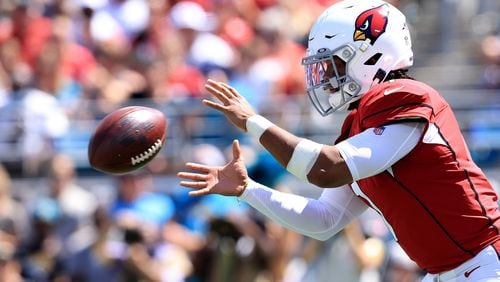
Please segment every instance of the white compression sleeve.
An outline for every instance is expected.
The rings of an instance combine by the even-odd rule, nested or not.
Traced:
[[[321,151],[323,145],[306,139],[302,139],[297,145],[294,149],[292,156],[287,165],[286,169],[300,179],[304,181],[308,182],[307,176],[317,159]]]
[[[331,237],[341,230],[351,221],[367,209],[366,204],[359,199],[350,189],[347,185],[337,188],[325,189],[319,199],[313,199],[300,196],[275,190],[250,180],[249,184],[240,198],[271,219],[285,227],[307,236],[320,240],[325,240]]]
[[[386,170],[409,153],[418,143],[423,133],[425,127],[425,123],[419,122],[409,122],[407,123],[393,124],[374,129],[370,128],[335,145],[339,150],[341,155],[344,159],[355,181],[361,179],[375,175]]]

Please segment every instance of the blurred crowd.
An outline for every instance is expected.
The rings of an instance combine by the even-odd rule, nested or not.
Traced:
[[[70,130],[68,120],[97,119],[117,108],[136,99],[146,98],[160,105],[181,103],[187,99],[204,96],[203,84],[208,77],[224,80],[229,80],[257,105],[270,96],[292,95],[303,91],[302,69],[299,62],[304,52],[303,40],[312,21],[327,3],[313,1],[305,5],[297,1],[212,1],[182,2],[155,0],[95,0],[55,1],[2,1],[1,11],[5,12],[0,21],[0,60],[0,104],[22,104],[21,113],[12,113],[16,105],[2,109],[3,120],[19,124],[6,129],[3,139],[17,140],[22,139],[20,151],[25,161],[24,173],[37,175],[43,162],[53,150],[50,143]]]
[[[22,159],[20,170],[23,176],[41,176],[45,164],[56,151],[72,150],[74,157],[82,153],[85,143],[97,120],[118,107],[147,101],[148,105],[162,109],[173,120],[172,125],[178,127],[180,136],[188,141],[204,127],[203,137],[209,137],[215,126],[201,125],[195,115],[207,115],[206,111],[199,111],[199,98],[207,95],[202,86],[207,78],[227,81],[236,88],[263,114],[274,115],[293,131],[301,122],[293,114],[310,110],[304,94],[303,70],[300,63],[305,51],[309,28],[318,14],[335,1],[321,0],[310,1],[250,0],[225,1],[203,0],[179,1],[152,0],[2,0],[0,6],[0,130],[0,150],[6,153],[0,160],[9,163]],[[390,0],[406,13],[413,32],[417,67],[427,65],[415,74],[431,80],[459,83],[473,79],[474,84],[456,86],[499,89],[499,59],[498,4],[495,0],[455,1],[443,3],[421,0]],[[171,172],[177,167],[166,167],[177,160],[157,164],[156,171]],[[435,64],[444,71],[440,73],[431,70]],[[229,130],[228,140],[238,134]],[[453,71],[462,66],[464,72],[457,74]],[[78,165],[85,160],[81,156]]]
[[[321,0],[201,0],[179,1],[157,0],[1,0],[0,5],[0,133],[0,216],[0,281],[347,281],[416,281],[422,274],[392,240],[380,218],[369,212],[337,236],[325,242],[310,240],[270,222],[236,199],[215,196],[192,198],[172,180],[167,188],[157,184],[156,178],[172,175],[187,160],[214,165],[224,164],[228,157],[225,146],[235,137],[241,138],[252,178],[272,187],[315,197],[321,190],[303,184],[287,174],[271,157],[212,112],[200,107],[199,100],[207,95],[202,86],[207,78],[227,81],[245,96],[258,111],[297,134],[311,136],[322,130],[330,135],[323,142],[332,142],[339,125],[328,119],[319,120],[306,100],[301,59],[305,52],[308,30],[318,14],[335,1]],[[97,193],[82,184],[82,163],[86,162],[86,143],[97,121],[120,106],[143,103],[163,110],[169,119],[169,133],[165,150],[146,169],[119,177],[99,176],[108,181],[108,194]],[[480,66],[473,88],[500,89],[500,46],[497,2],[485,0],[469,1],[453,0],[438,5],[452,5],[466,24],[450,33],[459,35],[471,26],[473,59]],[[436,34],[435,26],[424,20],[435,1],[390,0],[407,14],[415,35],[416,54],[437,52],[426,45],[426,34]],[[43,187],[30,198],[16,188],[16,178],[40,179]],[[455,15],[441,6],[434,20],[441,33]]]
[[[59,281],[117,282],[126,281],[212,281],[216,282],[289,281],[398,281],[417,281],[421,273],[396,244],[380,218],[373,213],[366,213],[361,220],[353,223],[342,233],[325,242],[316,241],[288,230],[269,220],[235,198],[212,195],[198,198],[188,196],[185,190],[171,181],[168,189],[160,188],[154,174],[146,168],[132,173],[114,177],[104,185],[97,187],[86,186],[80,180],[72,159],[68,155],[57,154],[48,162],[47,176],[36,185],[25,189],[39,189],[30,197],[17,190],[7,170],[0,166],[0,281]],[[264,168],[260,162],[248,167],[252,178],[265,183],[274,184],[276,189],[317,197],[322,192],[319,188],[302,184],[268,161]],[[228,156],[214,145],[202,144],[194,147],[194,161],[212,165],[224,165]],[[262,171],[274,168],[274,176]],[[252,157],[249,148],[244,148],[248,157]],[[113,193],[103,193],[104,189]]]

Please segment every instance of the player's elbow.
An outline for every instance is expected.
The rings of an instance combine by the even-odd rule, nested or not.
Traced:
[[[334,185],[335,181],[326,180],[326,179],[319,177],[314,174],[309,174],[308,177],[309,182],[321,188],[324,188],[335,187]]]
[[[324,146],[322,152],[318,157],[318,158],[307,176],[309,182],[319,187],[324,188],[340,187],[341,186],[352,182],[352,176],[344,160],[335,146]]]
[[[308,181],[313,184],[321,188],[328,188],[339,187],[348,183],[350,183],[349,178],[341,175],[337,173],[333,173],[327,170],[323,169],[319,169],[313,170],[308,174]]]

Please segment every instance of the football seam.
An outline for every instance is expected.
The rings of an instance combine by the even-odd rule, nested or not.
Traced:
[[[157,139],[156,141],[149,149],[138,155],[133,157],[131,157],[131,164],[134,166],[143,162],[154,156],[161,148],[162,147],[162,143],[160,139]]]

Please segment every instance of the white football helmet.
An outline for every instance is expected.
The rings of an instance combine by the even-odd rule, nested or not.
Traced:
[[[358,99],[374,85],[381,83],[391,71],[410,67],[413,63],[413,56],[411,40],[405,16],[395,7],[381,0],[345,0],[332,5],[321,14],[314,24],[310,32],[307,53],[301,62],[305,69],[307,92],[313,104],[321,115],[325,116],[335,111],[347,109],[350,104]]]

